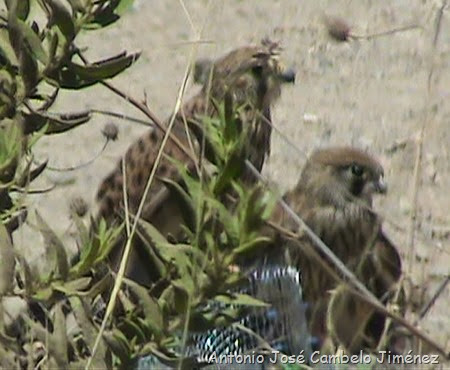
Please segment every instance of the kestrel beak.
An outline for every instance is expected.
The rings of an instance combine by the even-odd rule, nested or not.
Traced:
[[[384,175],[380,175],[379,179],[375,182],[374,183],[375,190],[379,193],[384,194],[386,193],[388,188],[387,184],[384,179]]]
[[[287,68],[289,69],[285,69],[280,75],[280,79],[284,82],[289,83],[294,83],[295,81],[296,73],[294,69],[292,68]]]

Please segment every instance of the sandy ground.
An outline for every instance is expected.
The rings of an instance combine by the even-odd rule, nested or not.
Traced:
[[[201,57],[216,57],[235,47],[258,41],[266,35],[281,40],[285,48],[284,55],[286,63],[297,68],[296,86],[287,87],[273,112],[273,120],[280,131],[291,141],[290,145],[278,133],[273,135],[272,154],[263,171],[282,192],[294,185],[307,154],[319,146],[350,144],[365,148],[382,158],[390,188],[387,196],[377,201],[377,208],[386,218],[386,231],[401,249],[406,276],[425,288],[427,298],[449,272],[450,258],[450,159],[449,155],[450,133],[450,17],[448,5],[444,12],[436,51],[432,53],[433,28],[441,1],[427,0],[352,1],[284,0],[224,1],[186,0],[184,10],[180,0],[141,0],[114,26],[103,31],[83,34],[77,44],[88,49],[86,53],[91,60],[108,56],[123,50],[133,51],[142,50],[142,57],[135,66],[113,80],[114,84],[138,99],[147,99],[150,109],[163,120],[173,108],[186,66],[193,49],[191,43],[201,31],[201,38],[212,43],[199,45],[196,56]],[[105,141],[100,132],[106,122],[115,122],[120,128],[120,139],[109,146],[102,156],[88,167],[65,173],[46,171],[39,185],[58,184],[49,194],[29,196],[30,207],[37,209],[72,250],[75,245],[70,233],[68,203],[73,196],[81,196],[93,205],[97,186],[127,148],[146,128],[137,124],[96,114],[89,123],[66,135],[43,138],[36,151],[40,158],[48,158],[52,167],[69,167],[84,163],[96,155]],[[128,104],[101,86],[95,86],[80,94],[63,93],[55,110],[104,109],[144,118]],[[367,40],[356,40],[349,43],[336,43],[328,38],[321,22],[322,13],[344,16],[352,26],[355,33],[366,34],[417,23],[423,28]],[[450,317],[448,313],[450,290],[449,286],[420,325],[449,350],[450,342]],[[413,251],[408,240],[414,189],[414,166],[417,150],[417,138],[424,122],[423,156],[418,193],[418,207],[415,246]],[[26,226],[15,234],[15,242],[32,260],[38,260],[43,251],[42,241],[35,238]],[[432,64],[434,68],[431,93],[427,94],[427,79]],[[186,95],[192,96],[197,89],[191,86]],[[407,262],[413,253],[412,266]]]

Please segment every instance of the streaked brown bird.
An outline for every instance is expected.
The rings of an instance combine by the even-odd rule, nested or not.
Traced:
[[[340,283],[332,293],[327,311],[327,328],[335,343],[340,344],[350,353],[356,353],[362,349],[376,349],[383,334],[386,319],[384,314],[378,312],[368,303],[350,291],[345,283]],[[368,247],[357,267],[355,272],[360,281],[384,304],[390,302],[394,297],[395,287],[401,276],[401,259],[396,247],[384,234],[381,228],[374,241]],[[384,344],[387,348],[395,350],[395,341],[391,336],[391,332],[395,334],[395,330],[392,326],[387,333]]]
[[[354,272],[379,298],[389,291],[400,276],[400,259],[396,249],[383,234],[380,218],[372,208],[372,196],[377,193],[385,193],[387,189],[384,179],[384,172],[380,163],[368,153],[352,147],[334,147],[315,151],[306,162],[297,185],[290,191],[285,194],[284,199],[292,208],[350,270]],[[348,305],[336,315],[330,315],[327,326],[326,314],[330,297],[330,291],[337,287],[338,283],[333,276],[322,267],[312,253],[311,248],[317,250],[307,236],[303,235],[294,241],[289,241],[288,255],[292,263],[301,269],[303,278],[305,300],[312,305],[311,320],[311,333],[321,339],[326,338],[329,333],[348,349],[367,346],[362,334],[359,338],[350,337],[354,332],[344,330],[347,320],[352,323],[352,309],[367,312],[370,320],[375,314],[353,295],[351,300],[355,306],[351,308]],[[280,209],[276,209],[273,220],[286,228],[297,231],[297,225]],[[336,304],[333,310],[339,311]]]
[[[196,70],[194,74],[204,76],[198,81],[203,83],[203,87],[199,93],[184,104],[176,116],[172,134],[186,148],[192,148],[190,140],[194,141],[193,150],[194,156],[198,157],[199,145],[195,140],[202,137],[202,116],[217,116],[218,106],[226,97],[231,99],[234,105],[240,107],[242,126],[250,125],[247,157],[257,169],[261,170],[265,159],[270,153],[271,126],[266,121],[271,122],[270,108],[279,96],[282,84],[295,82],[295,74],[292,70],[284,68],[280,60],[280,47],[278,43],[263,39],[260,45],[243,47],[232,51],[223,57],[212,63],[202,62],[204,72]],[[164,155],[157,169],[155,179],[146,198],[141,218],[152,223],[163,235],[178,235],[183,220],[176,200],[172,197],[160,178],[169,178],[178,182],[179,175],[169,158],[182,162],[192,170],[194,166],[193,159],[172,140],[169,140],[164,149]],[[126,186],[129,212],[134,215],[137,211],[163,139],[164,132],[152,129],[130,146],[124,158],[125,164]],[[124,196],[123,165],[121,160],[112,173],[102,182],[97,195],[99,207],[99,218],[105,218],[110,223],[123,220]],[[147,275],[151,268],[138,262],[149,259],[133,253],[130,257],[128,276],[144,282],[140,277]],[[121,255],[121,249],[117,249],[112,255],[112,259],[117,262]]]

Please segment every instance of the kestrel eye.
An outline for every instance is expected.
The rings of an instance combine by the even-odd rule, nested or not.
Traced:
[[[364,171],[362,167],[358,165],[354,164],[351,166],[351,170],[352,174],[359,177],[362,176],[362,175]]]
[[[263,67],[258,65],[252,68],[252,72],[257,76],[261,76],[263,71]]]

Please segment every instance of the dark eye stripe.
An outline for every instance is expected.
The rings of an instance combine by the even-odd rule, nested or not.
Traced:
[[[363,167],[356,164],[352,164],[351,167],[352,174],[354,174],[356,176],[360,176],[364,173],[364,169]]]

